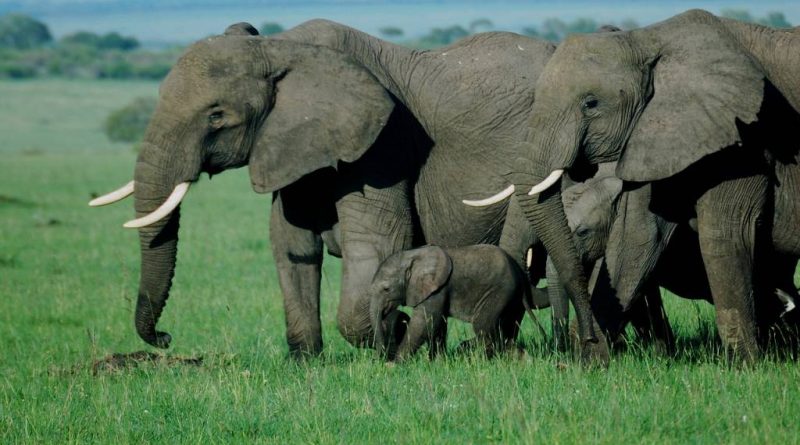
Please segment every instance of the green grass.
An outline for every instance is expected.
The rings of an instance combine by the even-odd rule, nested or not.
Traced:
[[[126,105],[136,97],[145,96],[157,97],[157,83],[149,82],[42,80],[26,81],[0,81],[0,154],[10,153],[47,154],[58,153],[74,155],[129,150],[129,145],[111,143],[102,132],[103,123],[110,112]]]
[[[749,370],[730,370],[719,360],[713,338],[713,312],[709,305],[667,297],[667,307],[683,351],[676,360],[666,360],[635,346],[615,356],[608,370],[585,370],[563,357],[549,355],[538,345],[541,340],[527,320],[523,335],[530,354],[522,359],[449,355],[434,362],[421,359],[388,369],[368,352],[351,348],[334,329],[340,265],[334,259],[325,263],[322,298],[325,352],[321,358],[298,364],[286,358],[282,305],[267,236],[268,197],[251,192],[246,170],[229,172],[194,186],[183,207],[180,249],[174,290],[160,325],[175,337],[168,355],[205,358],[202,366],[143,365],[134,369],[91,375],[91,362],[113,352],[130,352],[146,348],[133,331],[132,310],[138,276],[137,234],[120,227],[133,213],[130,201],[94,210],[85,205],[93,192],[107,191],[130,179],[135,158],[128,147],[106,143],[99,132],[100,111],[120,107],[132,96],[156,93],[154,84],[41,82],[0,83],[0,133],[19,128],[0,160],[0,443],[204,443],[208,442],[309,443],[578,443],[797,443],[797,414],[800,410],[800,365],[770,359]],[[471,334],[459,323],[451,333],[451,346]],[[84,119],[72,114],[90,104],[98,106]],[[48,114],[65,120],[40,120],[34,110],[46,109]],[[49,91],[70,96],[57,98],[24,92]],[[29,146],[42,146],[40,153],[25,151]]]

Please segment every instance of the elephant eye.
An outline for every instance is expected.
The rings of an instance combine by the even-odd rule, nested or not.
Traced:
[[[585,237],[589,234],[590,230],[589,228],[581,226],[576,231],[576,235],[580,237]]]
[[[597,109],[599,102],[596,97],[590,95],[583,100],[582,106],[582,110],[584,114],[589,114],[593,112]]]
[[[224,114],[223,111],[214,111],[209,115],[208,119],[211,126],[217,128],[223,125]]]

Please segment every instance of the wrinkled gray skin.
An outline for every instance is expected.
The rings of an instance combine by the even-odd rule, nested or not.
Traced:
[[[288,344],[292,354],[318,353],[322,347],[319,311],[319,290],[323,245],[343,259],[342,292],[337,317],[339,331],[354,345],[368,345],[372,338],[366,291],[379,264],[391,254],[428,242],[447,247],[483,243],[498,244],[522,264],[527,249],[538,242],[516,199],[484,208],[465,207],[460,201],[480,197],[508,181],[503,175],[527,149],[516,142],[524,139],[534,97],[533,83],[554,48],[552,44],[509,33],[482,33],[435,52],[412,51],[331,22],[316,19],[270,39],[252,35],[256,31],[248,24],[232,25],[223,36],[210,37],[189,47],[160,86],[159,103],[146,132],[135,170],[135,204],[137,216],[148,214],[161,204],[179,182],[196,182],[203,171],[212,174],[247,164],[255,192],[274,192],[269,235],[284,297]],[[140,337],[154,346],[167,347],[171,336],[155,329],[169,295],[177,251],[179,212],[178,208],[168,217],[140,230],[141,272],[135,322]],[[588,295],[571,286],[580,320],[589,317]],[[557,266],[566,255],[555,256]],[[554,247],[549,237],[543,245]]]
[[[566,187],[562,195],[565,211],[575,244],[585,268],[593,270],[590,284],[593,311],[601,331],[612,343],[616,342],[628,322],[632,323],[638,336],[646,342],[653,342],[658,350],[667,353],[674,351],[674,337],[662,304],[659,286],[663,286],[674,292],[679,288],[684,296],[688,290],[690,298],[710,298],[707,282],[699,256],[696,237],[689,233],[672,237],[671,248],[655,272],[657,278],[649,282],[650,276],[643,277],[635,275],[636,269],[631,270],[631,276],[623,278],[640,280],[644,283],[641,297],[631,304],[624,313],[615,292],[609,285],[604,256],[617,254],[617,249],[630,249],[654,252],[653,246],[645,245],[618,246],[609,240],[611,228],[617,218],[625,218],[616,212],[616,205],[622,193],[623,182],[614,176],[615,163],[601,164],[596,176],[584,182]],[[568,302],[556,270],[548,263],[547,271],[548,287],[557,329],[555,337],[561,350],[567,345]],[[652,230],[652,227],[629,227],[629,230]],[[690,233],[688,226],[682,230]]]
[[[415,353],[424,342],[429,342],[432,357],[445,350],[446,341],[447,317],[453,317],[472,324],[479,344],[484,344],[489,357],[502,350],[516,339],[525,308],[531,307],[528,279],[515,261],[500,248],[490,245],[477,245],[464,247],[443,249],[434,245],[393,254],[381,264],[368,291],[372,324],[375,335],[375,345],[380,354],[384,353],[386,330],[385,316],[395,312],[400,305],[414,308],[404,337],[397,348],[396,361],[404,361]]]
[[[519,162],[518,174],[510,174],[520,204],[543,240],[547,232],[543,226],[561,238],[561,252],[549,245],[548,253],[570,257],[557,266],[564,282],[583,288],[587,277],[576,250],[563,247],[573,244],[566,215],[550,210],[562,204],[558,185],[531,197],[526,192],[556,169],[572,170],[579,164],[619,161],[615,175],[631,183],[627,201],[638,199],[636,191],[649,183],[653,189],[648,205],[657,216],[674,224],[696,219],[702,256],[715,303],[718,330],[729,356],[750,362],[758,357],[754,296],[765,291],[757,266],[769,267],[769,234],[773,171],[796,166],[798,156],[796,143],[797,113],[800,108],[800,84],[796,74],[800,69],[800,35],[718,18],[706,12],[694,10],[638,30],[568,37],[556,50],[538,80],[530,130],[528,163]],[[636,243],[646,243],[648,234],[624,228],[638,222],[622,218],[619,228]],[[630,267],[644,267],[642,262],[617,262],[607,259],[612,282],[616,273]],[[775,200],[797,197],[799,182],[786,182]],[[791,204],[788,232],[796,232],[800,206],[795,198]]]
[[[661,350],[670,351],[674,346],[674,340],[660,300],[659,286],[685,298],[711,300],[711,294],[703,264],[696,232],[691,228],[692,222],[671,228],[645,205],[626,205],[623,212],[617,212],[619,202],[626,199],[626,192],[622,192],[622,181],[613,175],[615,164],[602,164],[598,175],[583,183],[566,188],[562,195],[569,224],[578,249],[586,266],[604,257],[614,258],[631,257],[655,267],[631,267],[615,274],[615,284],[608,281],[606,263],[599,264],[600,284],[594,287],[592,294],[593,312],[604,334],[613,339],[619,335],[628,321],[632,321],[637,332],[648,340],[654,340]],[[780,294],[796,298],[793,277],[800,252],[795,250],[799,244],[800,231],[794,231],[794,239],[788,238],[784,229],[793,222],[783,220],[790,210],[783,207],[788,204],[788,200],[779,200],[773,218],[773,238],[778,254],[772,263],[771,285],[784,291]],[[768,334],[785,310],[786,300],[767,296],[756,309],[760,334]],[[639,221],[638,227],[627,222],[625,232],[648,233],[648,243],[634,244],[629,237],[619,236],[621,231],[612,235],[611,229],[620,220]],[[554,310],[568,304],[558,286],[550,287],[557,281],[557,274],[548,268],[548,285]],[[776,184],[783,184],[797,180],[786,169],[778,171]],[[636,295],[624,294],[618,299],[616,289],[635,289]],[[668,237],[655,236],[656,233],[669,233]],[[645,186],[643,192],[648,192],[651,187]],[[777,186],[774,193],[779,194],[781,190]],[[565,318],[560,323],[567,324]]]

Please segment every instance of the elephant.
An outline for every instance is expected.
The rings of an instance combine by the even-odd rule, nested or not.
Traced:
[[[367,291],[377,266],[391,254],[428,243],[449,247],[486,243],[499,245],[522,265],[529,247],[551,243],[532,231],[516,199],[477,202],[482,208],[466,208],[460,203],[505,183],[504,172],[527,149],[523,142],[534,99],[534,81],[555,49],[551,43],[511,33],[494,32],[476,35],[436,51],[416,51],[386,42],[332,21],[314,20],[275,36],[261,37],[249,23],[232,24],[223,35],[200,40],[185,51],[160,86],[158,103],[142,142],[132,182],[89,203],[103,206],[134,194],[137,218],[124,225],[139,230],[141,270],[135,316],[136,333],[148,344],[167,348],[172,336],[155,328],[169,296],[177,250],[180,201],[203,171],[211,175],[247,164],[253,189],[258,193],[272,193],[270,239],[284,299],[286,335],[291,355],[317,355],[322,349],[319,295],[323,247],[342,258],[343,276],[336,323],[340,333],[353,345],[368,346],[372,338]],[[567,282],[581,326],[591,325],[587,293]]]
[[[625,214],[619,214],[616,209],[623,192],[623,181],[614,175],[615,163],[600,164],[598,172],[593,178],[581,183],[564,185],[562,199],[566,215],[578,253],[585,268],[593,270],[589,281],[593,313],[603,334],[612,344],[617,343],[624,327],[630,322],[638,336],[645,341],[654,343],[659,351],[670,355],[675,349],[675,338],[662,302],[659,287],[663,287],[686,298],[710,300],[710,292],[700,256],[696,236],[688,225],[677,228],[676,232],[669,240],[669,248],[660,251],[651,245],[618,245],[619,238],[610,239],[611,228],[618,218],[626,218],[632,210]],[[634,269],[622,279],[642,281],[641,296],[629,304],[624,313],[613,287],[609,285],[605,257],[619,255],[620,250],[658,252],[664,252],[663,256],[647,260],[658,262],[651,276],[639,276],[634,273],[640,269]],[[548,291],[559,329],[556,338],[562,350],[568,345],[567,330],[568,303],[556,269],[548,261],[547,266]],[[636,226],[627,230],[652,230],[653,228]],[[640,258],[647,258],[647,254],[641,254]]]
[[[403,361],[412,356],[424,342],[429,341],[431,358],[445,350],[446,343],[447,317],[453,317],[472,324],[478,343],[484,345],[488,358],[503,350],[516,339],[525,308],[529,310],[533,304],[527,277],[517,263],[505,251],[494,245],[476,245],[463,247],[443,249],[437,246],[428,246],[397,253],[386,259],[379,267],[368,292],[372,325],[375,333],[375,345],[380,354],[384,354],[385,344],[384,316],[393,312],[401,305],[414,308],[403,338],[396,351],[396,361]]]
[[[549,254],[570,255],[573,269],[557,268],[564,279],[585,288],[586,276],[571,238],[568,223],[561,207],[559,176],[582,165],[618,161],[615,174],[624,181],[629,201],[643,197],[655,215],[671,224],[696,221],[702,258],[715,305],[716,323],[728,358],[749,363],[761,356],[756,337],[755,302],[766,292],[763,277],[771,262],[771,206],[786,202],[788,226],[776,228],[779,236],[796,245],[800,205],[796,198],[800,181],[781,182],[772,194],[777,171],[797,169],[798,157],[796,131],[800,106],[800,84],[795,75],[800,66],[800,34],[717,17],[703,10],[691,10],[654,25],[630,31],[571,36],[561,43],[536,81],[537,95],[529,125],[528,152],[508,174],[523,211],[543,240],[548,227],[560,237],[559,252],[548,249]],[[628,267],[654,267],[644,263],[607,261],[611,276]],[[628,238],[646,237],[652,234],[626,231]]]
[[[674,350],[674,340],[666,314],[663,310],[659,286],[685,298],[700,299],[713,303],[700,252],[699,243],[693,222],[669,228],[645,205],[628,205],[623,187],[623,181],[614,176],[615,163],[601,164],[598,174],[591,180],[565,188],[562,197],[567,217],[577,248],[585,267],[600,261],[595,267],[591,282],[600,282],[591,290],[593,313],[605,335],[611,339],[618,337],[628,320],[632,322],[638,334],[648,340],[654,340],[659,349],[668,352]],[[787,316],[793,310],[797,293],[792,282],[800,251],[787,256],[793,246],[776,244],[774,248],[783,253],[771,282],[775,289],[775,298],[765,298],[757,312],[759,331],[768,334],[778,321],[788,323]],[[615,282],[608,281],[605,258],[617,259],[625,257],[656,265],[653,269],[630,267],[615,274]],[[565,306],[567,302],[560,287],[557,272],[548,267],[548,288],[554,308]],[[667,237],[648,236],[649,243],[638,244],[623,235],[633,232],[668,233]],[[773,217],[773,231],[792,222],[781,220],[787,212],[778,206]],[[612,233],[612,227],[626,220],[626,230]],[[777,183],[792,181],[792,177],[777,177]],[[633,299],[624,289],[635,289]],[[779,241],[783,239],[776,231],[773,238]],[[566,324],[566,317],[559,318],[561,326]],[[649,200],[634,201],[648,203]]]

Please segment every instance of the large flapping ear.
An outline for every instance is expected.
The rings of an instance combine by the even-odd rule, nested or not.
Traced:
[[[275,85],[275,102],[262,127],[250,157],[249,166],[252,184],[255,192],[266,193],[279,189],[318,169],[336,165],[339,160],[351,162],[359,158],[374,142],[386,124],[395,104],[389,94],[370,72],[344,54],[330,49],[284,40],[264,39],[263,48],[272,72],[283,73]]]
[[[260,34],[254,26],[249,23],[245,22],[240,22],[231,25],[225,30],[224,35],[256,36]]]
[[[418,248],[410,266],[406,297],[406,305],[416,307],[445,285],[449,278],[452,272],[452,261],[448,255],[439,247],[433,246]]]
[[[763,100],[765,76],[760,67],[723,24],[715,16],[703,11],[689,11],[659,24],[631,32],[631,37],[651,56],[647,64],[652,67],[653,96],[642,113],[631,135],[617,167],[617,175],[624,180],[643,182],[658,180],[674,175],[705,156],[742,142],[737,125],[755,122]]]

